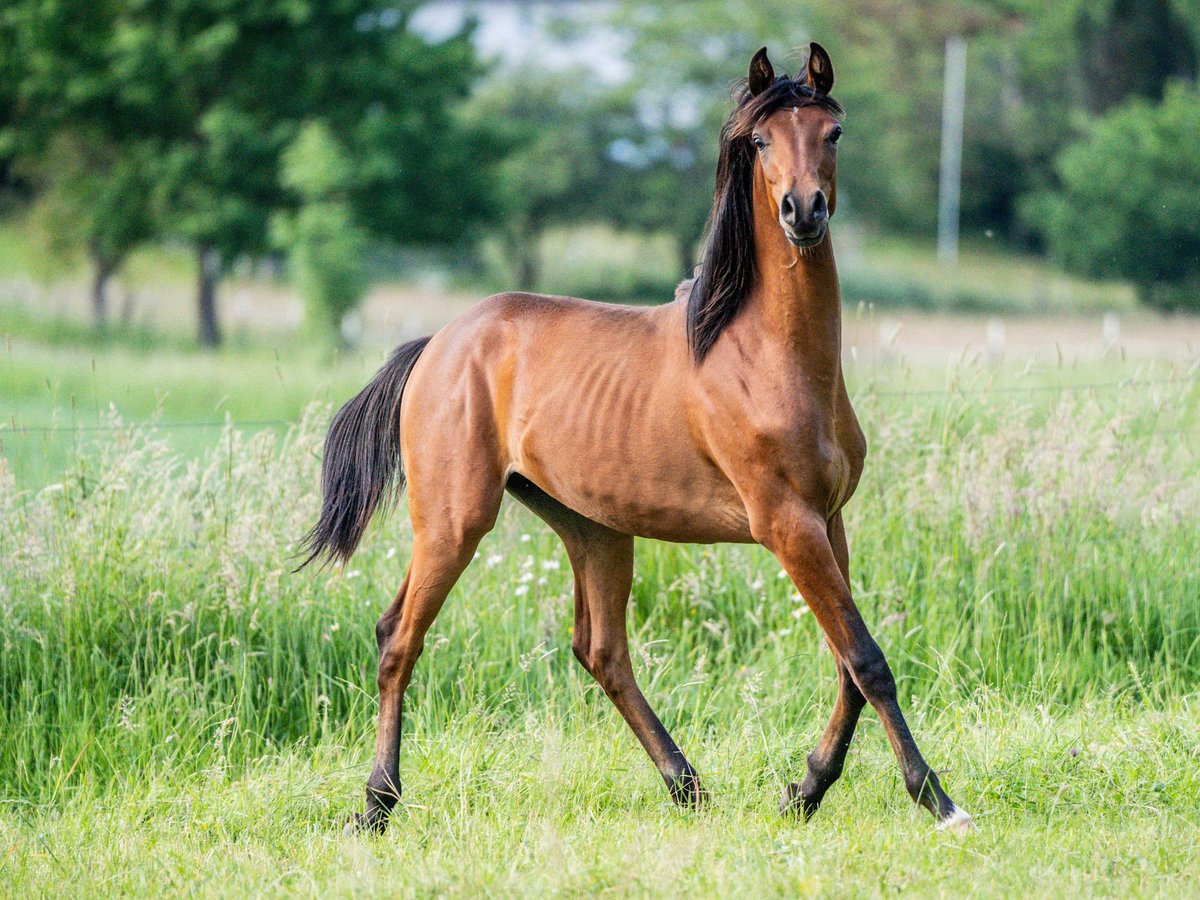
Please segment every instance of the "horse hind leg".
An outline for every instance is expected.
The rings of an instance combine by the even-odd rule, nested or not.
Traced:
[[[633,538],[595,523],[563,505],[519,475],[509,480],[509,490],[550,525],[564,542],[575,575],[575,628],[571,647],[576,657],[610,698],[662,775],[673,800],[681,806],[698,806],[705,798],[698,775],[647,702],[635,678],[629,653],[625,618],[633,574]]]
[[[862,710],[867,702],[854,683],[845,665],[839,659],[838,664],[839,690],[833,713],[818,745],[807,757],[807,773],[802,783],[792,783],[785,787],[781,801],[781,813],[788,814],[800,813],[806,821],[817,811],[827,791],[841,775],[848,750]]]
[[[441,609],[445,599],[473,557],[479,542],[494,524],[502,490],[497,483],[495,490],[476,496],[480,502],[467,511],[455,510],[455,522],[426,523],[412,505],[414,528],[413,553],[409,571],[397,595],[377,624],[379,711],[374,765],[366,786],[365,812],[355,815],[346,831],[384,832],[390,814],[402,794],[398,769],[404,696],[417,660],[423,650],[425,636]],[[436,503],[430,508],[445,508]]]

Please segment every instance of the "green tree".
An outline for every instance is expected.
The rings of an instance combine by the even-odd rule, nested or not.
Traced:
[[[60,131],[40,159],[33,179],[39,188],[31,218],[37,225],[48,253],[61,260],[71,259],[82,248],[92,269],[90,288],[93,322],[97,329],[105,329],[109,319],[109,282],[132,251],[155,235],[156,228],[149,198],[153,185],[154,159],[142,144],[119,147],[84,137],[73,131]]]
[[[1200,191],[1200,94],[1194,86],[1178,83],[1168,86],[1161,105],[1138,98],[1114,108],[1093,124],[1086,138],[1062,152],[1057,166],[1062,188],[1029,201],[1024,211],[1034,226],[1044,230],[1053,252],[1069,267],[1088,274],[1126,278],[1133,282],[1142,301],[1159,309],[1200,309]]]
[[[13,38],[15,53],[25,60],[17,112],[9,128],[30,154],[45,146],[49,135],[66,126],[95,137],[104,146],[147,145],[157,161],[152,199],[160,233],[192,244],[198,259],[197,304],[200,342],[213,346],[221,340],[215,292],[223,268],[239,256],[260,254],[270,246],[269,222],[293,200],[279,178],[281,155],[307,119],[325,120],[361,171],[352,200],[358,218],[372,233],[400,241],[444,241],[456,239],[487,218],[494,205],[488,189],[492,145],[481,132],[464,128],[455,112],[479,72],[467,34],[434,45],[408,30],[410,5],[374,0],[140,0],[136,3],[105,0],[83,5],[66,0],[20,0],[4,11],[0,32]]]
[[[948,34],[980,32],[996,19],[982,0],[910,3],[903,0],[846,0],[836,3],[778,0],[705,0],[668,7],[627,0],[609,20],[626,35],[634,68],[630,140],[647,163],[642,184],[648,202],[623,206],[627,214],[639,213],[645,225],[674,234],[681,247],[693,248],[710,205],[718,129],[730,106],[730,89],[745,73],[747,61],[760,46],[767,45],[778,71],[793,71],[804,63],[802,48],[814,37],[829,47],[837,74],[836,95],[848,109],[847,136],[840,149],[839,199],[847,210],[871,221],[917,232],[932,232],[935,222],[944,39]],[[995,112],[989,93],[975,89],[968,96],[981,98],[971,112],[972,121],[993,121]],[[990,71],[989,65],[972,57],[972,78]],[[978,172],[980,159],[968,153],[967,174]]]
[[[721,2],[713,0],[667,6],[628,0],[607,16],[609,25],[623,33],[633,70],[628,84],[616,89],[610,101],[621,113],[613,122],[614,136],[608,150],[619,166],[607,210],[617,225],[670,234],[675,244],[680,277],[693,265],[711,204],[720,126],[730,108],[730,91],[736,80],[745,76],[747,61],[762,44],[770,44],[777,64],[790,58],[784,49],[799,45],[807,33],[793,5],[777,0]]]
[[[1195,4],[1181,4],[1178,11],[1171,0],[1108,0],[1085,5],[1078,10],[1075,21],[1080,63],[1089,109],[1100,114],[1131,95],[1160,100],[1170,79],[1195,78],[1197,70],[1196,48],[1183,13],[1188,7],[1195,14]]]
[[[282,173],[283,185],[296,194],[300,205],[294,214],[280,216],[276,222],[276,239],[288,252],[292,277],[312,316],[331,330],[336,340],[341,340],[343,318],[360,302],[368,283],[366,261],[368,238],[366,230],[355,221],[349,198],[354,176],[354,167],[325,124],[314,122],[305,126],[284,155]]]
[[[497,217],[505,250],[512,264],[518,287],[526,291],[536,288],[540,274],[539,249],[545,230],[552,225],[604,218],[612,173],[607,154],[611,136],[609,111],[604,108],[604,94],[581,73],[553,74],[536,69],[515,72],[485,84],[471,102],[468,115],[474,129],[494,128],[497,146],[504,149],[504,158],[496,165],[494,187],[503,204]]]
[[[1020,197],[1051,182],[1055,155],[1077,136],[1075,111],[1086,110],[1097,91],[1117,99],[1131,92],[1157,96],[1163,77],[1194,72],[1194,35],[1200,32],[1200,7],[1185,0],[1103,0],[1071,0],[1050,4],[1040,0],[802,0],[798,3],[781,0],[706,0],[670,6],[627,0],[607,20],[625,34],[635,72],[629,86],[638,115],[628,120],[633,159],[644,167],[643,206],[634,201],[621,204],[617,212],[683,235],[707,210],[707,192],[694,189],[711,183],[716,128],[728,106],[728,87],[744,73],[744,63],[758,46],[768,45],[778,68],[793,69],[802,61],[788,51],[815,37],[829,48],[838,74],[835,92],[848,110],[847,135],[841,146],[839,196],[845,212],[878,225],[910,233],[932,234],[936,219],[945,40],[953,34],[969,37],[966,131],[963,166],[962,225],[967,232],[989,230],[1020,241],[1029,234],[1017,210]],[[1115,76],[1112,59],[1087,55],[1098,34],[1106,42],[1124,36],[1130,55],[1138,48],[1128,79]],[[1086,59],[1101,59],[1106,72],[1091,72]]]

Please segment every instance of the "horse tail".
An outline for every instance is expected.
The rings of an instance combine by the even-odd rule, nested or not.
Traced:
[[[416,361],[431,339],[426,337],[399,346],[369,384],[341,408],[334,417],[325,441],[322,471],[322,505],[318,523],[303,537],[299,553],[307,555],[296,571],[316,560],[346,562],[354,553],[364,532],[377,509],[385,511],[403,491],[405,479],[401,454],[399,415],[404,388]]]

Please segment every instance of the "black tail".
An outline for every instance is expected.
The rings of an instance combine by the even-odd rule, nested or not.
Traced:
[[[402,493],[405,482],[400,446],[399,415],[403,390],[414,365],[431,338],[426,337],[400,346],[367,386],[343,406],[334,417],[325,441],[322,474],[323,501],[319,521],[303,539],[300,552],[307,555],[299,570],[316,560],[346,562],[353,554],[374,513],[382,506],[384,510]]]

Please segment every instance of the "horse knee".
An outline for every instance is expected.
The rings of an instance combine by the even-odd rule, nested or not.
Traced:
[[[792,509],[781,509],[766,508],[752,511],[749,524],[752,538],[782,560],[797,559],[808,554],[813,544],[828,540],[824,521],[817,515]]]

